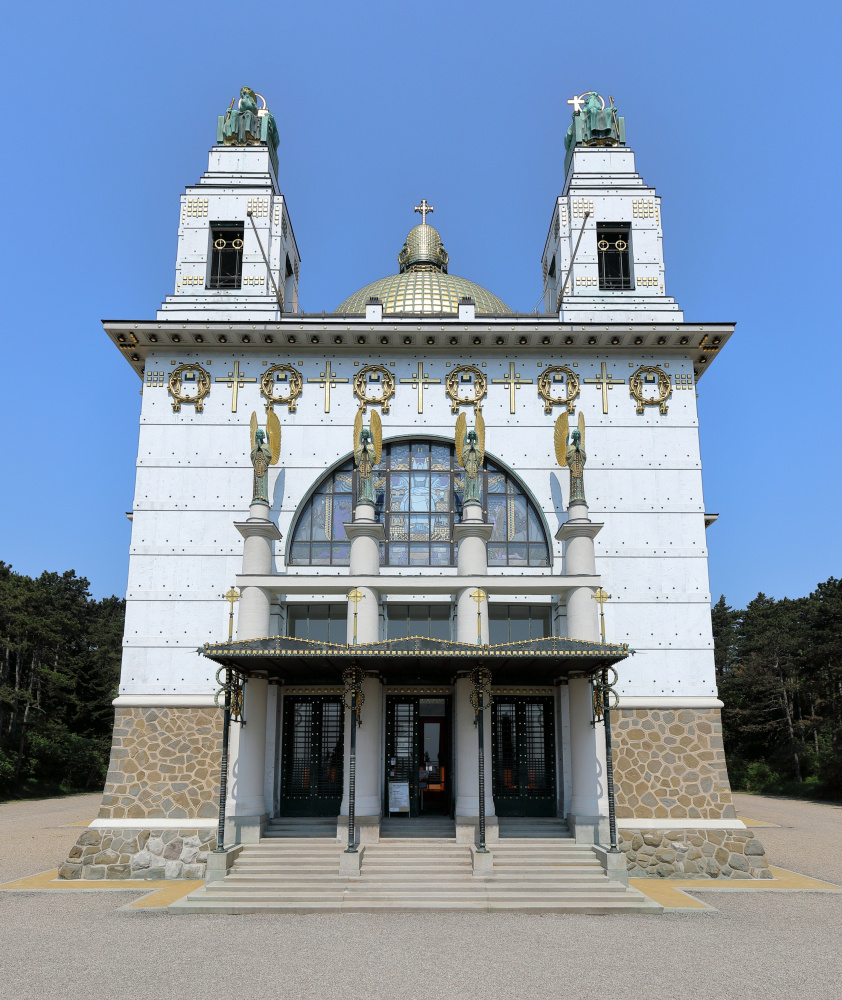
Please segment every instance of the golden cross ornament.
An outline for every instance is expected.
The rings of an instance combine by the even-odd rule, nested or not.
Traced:
[[[599,606],[600,622],[601,635],[602,643],[606,641],[605,625],[604,618],[604,605],[612,596],[600,587],[591,597],[598,602]]]
[[[258,378],[247,377],[239,370],[239,361],[235,361],[234,371],[228,372],[227,376],[216,376],[215,382],[226,382],[232,390],[232,412],[237,412],[238,393],[238,389],[244,387],[246,383],[258,382]]]
[[[325,413],[330,412],[330,392],[331,388],[336,388],[338,383],[348,383],[350,379],[337,377],[336,373],[332,371],[331,362],[327,360],[325,370],[321,372],[319,378],[308,378],[306,382],[318,384],[324,387],[325,391]]]
[[[424,372],[424,362],[418,362],[418,369],[417,374],[409,378],[400,379],[400,384],[408,384],[417,389],[418,397],[418,413],[423,413],[423,393],[425,388],[434,384],[441,384],[441,379],[434,379]]]
[[[524,378],[519,374],[515,374],[515,362],[509,362],[509,373],[504,375],[501,379],[493,379],[491,383],[505,385],[509,388],[510,402],[510,413],[514,415],[515,411],[516,390],[522,385],[527,384],[533,384],[533,380]]]
[[[603,413],[608,414],[608,390],[613,388],[614,385],[625,384],[625,379],[613,379],[607,372],[606,362],[601,362],[601,376],[591,379],[584,379],[583,381],[588,384],[594,384],[600,386],[602,390]]]
[[[229,604],[229,641],[232,639],[233,635],[234,604],[240,599],[240,594],[233,586],[222,596]]]
[[[366,595],[358,589],[354,588],[347,595],[348,600],[354,604],[353,621],[353,644],[357,645],[357,607],[360,600],[364,599]]]
[[[477,602],[477,626],[478,630],[477,637],[477,644],[482,646],[482,627],[481,610],[482,602],[487,599],[487,593],[479,588],[470,594],[470,597]]]

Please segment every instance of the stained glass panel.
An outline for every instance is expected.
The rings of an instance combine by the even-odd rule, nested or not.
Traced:
[[[386,444],[375,477],[377,516],[384,523],[386,539],[380,546],[383,565],[452,566],[457,562],[452,527],[459,517],[455,494],[464,489],[464,474],[455,459],[453,445],[417,441]],[[488,551],[490,566],[549,566],[549,550],[540,514],[512,476],[489,461],[482,477],[481,492],[487,505],[486,516],[493,529]],[[350,548],[344,525],[352,519],[357,475],[350,461],[320,481],[309,500],[303,505],[294,528],[289,553],[290,565],[348,565]]]

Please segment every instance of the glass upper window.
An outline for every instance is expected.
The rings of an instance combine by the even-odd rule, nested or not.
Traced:
[[[457,564],[452,526],[459,521],[465,473],[456,461],[454,445],[423,440],[384,443],[380,465],[374,470],[378,519],[384,524],[386,537],[381,550],[381,564],[395,566],[451,566]],[[549,566],[549,551],[541,514],[513,477],[488,459],[482,472],[482,496],[487,518],[494,528],[488,546],[489,566]],[[344,524],[351,519],[357,479],[352,460],[325,476],[301,509],[292,534],[289,565],[348,565],[350,546]]]

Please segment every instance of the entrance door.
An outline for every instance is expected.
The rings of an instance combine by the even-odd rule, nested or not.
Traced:
[[[283,721],[280,811],[283,816],[318,816],[339,814],[343,789],[344,739],[344,711],[339,696],[286,696],[284,700]]]
[[[493,793],[496,813],[502,816],[557,816],[555,765],[554,701],[552,697],[531,697],[494,694],[492,705]]]
[[[392,817],[435,814],[451,815],[451,723],[450,700],[448,696],[428,697],[402,696],[387,696],[386,753],[386,771],[384,813]]]

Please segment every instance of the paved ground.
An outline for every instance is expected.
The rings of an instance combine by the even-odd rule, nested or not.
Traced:
[[[201,998],[205,1000],[334,1000],[396,1000],[475,1000],[581,1000],[608,995],[614,1000],[714,998],[718,1000],[839,999],[842,979],[842,895],[805,892],[704,893],[716,911],[678,912],[656,917],[588,917],[470,914],[295,916],[173,916],[164,911],[127,912],[118,907],[139,897],[138,892],[66,892],[56,893],[0,893],[0,997],[24,1000],[47,997],[118,1000]],[[780,829],[758,828],[774,864],[842,883],[842,808],[742,795],[737,805],[742,816],[781,824]],[[54,867],[74,838],[74,829],[55,830],[55,825],[93,814],[96,797],[0,806],[0,870],[3,880]],[[8,838],[14,829],[24,846],[10,848]]]

